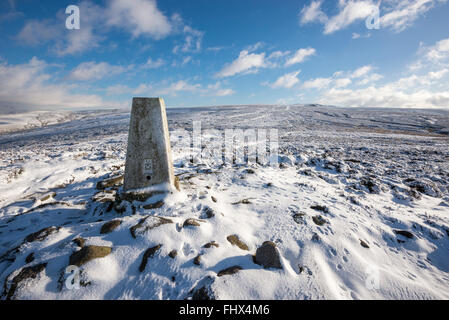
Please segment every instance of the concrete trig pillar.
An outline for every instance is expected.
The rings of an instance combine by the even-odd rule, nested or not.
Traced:
[[[172,186],[175,186],[175,181],[169,137],[168,125],[164,100],[161,98],[133,98],[130,123],[125,169],[124,186],[124,192],[132,190],[144,188],[163,183],[168,183]]]

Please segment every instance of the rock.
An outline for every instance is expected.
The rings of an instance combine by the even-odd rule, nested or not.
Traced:
[[[211,248],[213,246],[217,248],[219,247],[219,244],[217,242],[213,241],[212,241],[208,243],[203,246],[205,248]]]
[[[312,236],[312,239],[311,240],[315,242],[319,242],[321,239],[319,235],[315,232],[314,232]]]
[[[436,197],[437,198],[442,196],[437,184],[430,180],[428,179],[422,178],[418,180],[411,179],[407,179],[403,182],[412,189],[413,189],[421,193],[432,197]]]
[[[319,215],[317,216],[312,217],[313,222],[317,225],[320,226],[324,225],[326,222],[326,220]]]
[[[52,227],[45,228],[38,231],[27,236],[24,241],[26,243],[37,241],[41,241],[45,240],[48,236],[58,231],[60,229],[55,227],[52,226]]]
[[[5,290],[6,300],[10,300],[14,298],[14,295],[19,285],[24,281],[28,279],[34,279],[46,268],[47,264],[48,263],[41,263],[43,264],[39,264],[32,266],[23,268],[12,280],[8,290],[6,285],[10,274],[5,282]]]
[[[133,238],[136,238],[138,234],[144,233],[149,230],[153,229],[162,225],[167,224],[173,223],[173,221],[169,219],[161,217],[153,216],[147,216],[139,221],[139,223],[129,229]]]
[[[38,199],[42,202],[44,202],[50,199],[50,198],[54,198],[56,195],[56,193],[54,192],[50,192],[52,193],[49,193],[45,195],[42,198]]]
[[[180,180],[178,176],[175,176],[174,180],[174,184],[175,188],[179,191],[181,190],[180,187]]]
[[[81,248],[83,248],[85,244],[85,239],[84,239],[80,237],[77,238],[72,241],[78,246]]]
[[[159,244],[159,245],[152,247],[146,250],[143,256],[141,264],[139,268],[139,271],[142,272],[144,271],[147,264],[149,258],[152,258],[157,251],[162,247],[162,244]]]
[[[326,206],[316,205],[312,205],[310,208],[314,210],[319,211],[324,213],[328,213],[329,211],[327,207]]]
[[[244,199],[240,200],[236,202],[232,203],[232,205],[245,204],[249,204],[253,203],[249,200],[251,199]]]
[[[369,248],[369,246],[364,240],[360,239],[360,243],[362,247],[367,248]]]
[[[191,218],[187,219],[183,224],[183,227],[187,227],[191,226],[194,227],[198,227],[200,226],[200,222],[204,222],[205,221],[198,220]]]
[[[282,265],[281,265],[279,253],[274,243],[270,241],[265,241],[256,251],[255,262],[265,268],[271,268],[282,269]]]
[[[395,233],[403,236],[409,239],[411,239],[415,236],[410,232],[405,230],[393,230]]]
[[[149,204],[144,205],[143,208],[147,210],[160,208],[165,204],[164,201],[157,201],[157,202]]]
[[[250,168],[246,169],[243,171],[243,172],[247,174],[255,174],[255,170]]]
[[[112,190],[105,190],[103,191],[98,192],[92,197],[92,201],[96,202],[105,203],[111,203],[115,201],[116,197],[116,191]]]
[[[172,252],[171,250],[169,254],[168,254],[170,258],[174,259],[177,255],[177,251],[176,250],[172,250]]]
[[[217,201],[217,199],[213,196],[211,196],[211,200],[216,203]]]
[[[118,227],[121,225],[122,221],[117,219],[118,220],[113,220],[105,223],[105,224],[102,225],[100,232],[100,234],[105,234],[109,233],[113,231]]]
[[[249,251],[249,249],[247,245],[243,242],[241,241],[237,235],[231,235],[227,237],[227,240],[233,245],[237,246],[241,249],[244,250]]]
[[[215,295],[211,287],[214,281],[214,278],[208,276],[199,281],[199,283],[190,292],[192,295],[192,300],[216,300]]]
[[[380,189],[379,187],[372,178],[368,177],[363,177],[360,181],[360,185],[363,186],[368,189],[369,193],[374,194],[378,194],[380,193]]]
[[[119,186],[122,184],[123,184],[124,177],[125,176],[121,175],[119,176],[118,176],[106,179],[97,183],[96,188],[99,190],[103,190],[110,187]]]
[[[193,263],[196,265],[200,265],[201,263],[201,255],[198,255],[194,258]]]
[[[83,248],[76,252],[71,255],[69,261],[70,265],[74,265],[79,267],[92,260],[95,259],[104,257],[110,254],[112,250],[110,247],[102,246],[88,245],[90,246],[84,246]]]
[[[304,222],[303,217],[306,215],[303,213],[295,213],[294,215],[293,213],[293,217],[292,215],[294,221],[298,224],[303,224]]]
[[[32,253],[31,253],[26,257],[25,261],[27,264],[33,262],[35,260],[34,253],[33,251]]]
[[[228,268],[222,270],[217,273],[217,276],[220,277],[226,275],[232,275],[238,273],[241,269],[242,271],[242,267],[241,267],[237,265],[236,266],[232,266]]]
[[[213,218],[215,215],[215,213],[213,209],[207,206],[206,206],[203,211],[204,211],[204,214],[207,219]]]

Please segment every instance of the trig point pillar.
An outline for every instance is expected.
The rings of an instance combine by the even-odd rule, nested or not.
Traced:
[[[125,192],[136,189],[139,189],[162,183],[168,183],[174,187],[175,181],[170,145],[168,125],[164,100],[161,98],[133,98],[125,168],[124,187]]]

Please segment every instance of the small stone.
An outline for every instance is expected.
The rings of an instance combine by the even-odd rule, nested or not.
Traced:
[[[160,243],[159,245],[150,248],[146,250],[143,256],[141,264],[139,268],[139,271],[142,272],[144,271],[148,261],[148,259],[153,257],[154,255],[162,246]]]
[[[211,200],[216,203],[217,201],[217,199],[213,196],[211,196]]]
[[[241,249],[244,250],[249,251],[249,249],[247,245],[243,242],[241,241],[237,235],[231,235],[227,237],[227,240],[233,245],[237,246]]]
[[[360,243],[362,247],[367,248],[369,248],[369,246],[364,240],[360,239]]]
[[[201,255],[199,255],[195,257],[193,261],[194,264],[196,265],[200,265],[201,263]]]
[[[304,222],[303,217],[306,215],[303,213],[296,213],[292,216],[294,221],[298,224],[303,224]]]
[[[415,236],[410,232],[405,230],[393,230],[395,233],[403,236],[409,239],[411,239]]]
[[[274,243],[270,241],[265,241],[256,251],[255,262],[260,265],[261,265],[265,268],[273,268],[282,269],[282,265],[281,265],[279,253]]]
[[[31,253],[26,257],[25,261],[27,264],[30,263],[35,260],[34,253],[33,251],[32,253]]]
[[[124,177],[122,174],[121,176],[111,177],[113,178],[106,179],[97,183],[96,188],[99,190],[103,190],[110,187],[117,186],[123,184]]]
[[[105,223],[105,224],[102,225],[100,232],[100,234],[105,234],[109,233],[113,231],[118,227],[121,225],[122,221],[117,219],[118,220],[113,220]]]
[[[148,209],[147,210],[160,208],[165,204],[164,201],[157,201],[157,202],[149,204],[143,206],[144,209]]]
[[[324,225],[326,222],[326,220],[319,215],[317,216],[312,217],[313,222],[317,225],[320,226]]]
[[[199,227],[200,225],[200,220],[197,220],[195,219],[190,218],[188,219],[183,223],[183,227],[188,227],[190,226],[195,227]]]
[[[84,247],[85,243],[85,239],[84,239],[80,237],[73,240],[73,242],[78,246],[81,248]]]
[[[213,246],[217,248],[219,247],[219,244],[217,242],[213,241],[212,241],[208,243],[203,246],[205,248],[211,248]]]
[[[241,269],[242,271],[242,267],[241,267],[237,265],[236,266],[232,266],[228,268],[222,270],[217,273],[217,276],[220,277],[226,275],[232,275],[238,273]]]
[[[317,242],[319,242],[321,239],[319,235],[315,232],[316,233],[313,233],[312,237],[312,241]]]
[[[324,213],[328,213],[329,211],[329,210],[326,206],[316,205],[312,205],[310,208],[314,210],[319,211]]]
[[[204,209],[204,214],[207,219],[213,218],[215,215],[215,213],[213,209],[207,206]]]
[[[244,204],[249,204],[253,203],[249,200],[251,199],[244,199],[240,200],[236,202],[232,203],[233,205]]]
[[[110,254],[112,250],[110,247],[102,246],[88,245],[90,246],[85,246],[80,250],[74,253],[70,256],[70,265],[74,265],[79,267],[92,260],[95,259],[104,257]]]
[[[168,254],[170,258],[174,259],[177,255],[177,250],[172,250],[172,252],[171,250],[169,254]]]

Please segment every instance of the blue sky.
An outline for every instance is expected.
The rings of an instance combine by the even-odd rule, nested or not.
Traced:
[[[75,1],[45,0],[38,2],[31,0],[4,0],[0,7],[0,112],[111,107],[128,107],[133,96],[163,96],[167,106],[178,107],[239,104],[273,104],[318,103],[352,107],[386,107],[449,108],[449,4],[447,0],[339,0],[276,1],[260,0],[135,0]],[[65,8],[76,4],[80,9],[80,30],[67,30]],[[372,27],[378,15],[378,29],[368,28],[366,19]]]

